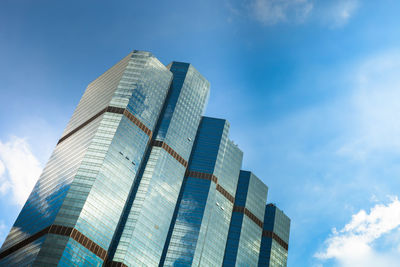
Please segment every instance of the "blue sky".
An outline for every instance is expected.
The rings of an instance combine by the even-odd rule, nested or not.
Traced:
[[[151,51],[166,65],[172,60],[191,62],[211,83],[211,94],[206,115],[227,118],[231,124],[231,137],[244,151],[244,168],[254,171],[269,187],[269,200],[282,208],[292,219],[289,266],[398,266],[400,261],[400,203],[397,198],[400,191],[400,20],[400,2],[392,0],[373,1],[359,0],[304,0],[136,1],[19,1],[5,0],[0,4],[0,244],[4,239],[74,110],[87,84],[134,49]]]

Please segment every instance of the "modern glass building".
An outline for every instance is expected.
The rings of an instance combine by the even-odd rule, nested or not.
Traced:
[[[0,250],[0,266],[244,266],[256,266],[262,255],[266,257],[270,253],[267,247],[263,247],[265,232],[276,230],[265,228],[264,216],[267,188],[259,179],[249,172],[240,171],[243,153],[228,137],[229,124],[226,120],[203,117],[209,93],[209,83],[191,64],[175,62],[165,66],[149,52],[134,51],[91,83],[86,90],[39,179]],[[288,244],[288,229],[286,236],[276,233]]]

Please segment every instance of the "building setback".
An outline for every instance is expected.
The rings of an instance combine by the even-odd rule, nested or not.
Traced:
[[[247,171],[240,171],[235,198],[235,203],[231,219],[228,238],[224,257],[223,266],[257,266],[259,256],[262,234],[263,220],[268,189],[267,186],[252,173]]]
[[[202,116],[209,96],[209,83],[190,63],[173,62],[166,67],[149,52],[134,51],[91,83],[87,88],[40,177],[0,250],[0,266],[258,266],[286,266],[290,221],[279,209],[268,204],[266,208],[267,188],[254,174],[240,170],[244,153],[228,138],[229,123],[225,120]]]
[[[278,208],[273,204],[268,204],[265,208],[264,225],[263,229],[262,240],[259,258],[258,267],[264,267],[287,266],[288,249],[290,226],[290,219]]]
[[[232,212],[235,189],[243,155],[242,151],[228,139],[229,124],[226,120],[204,117],[199,128],[185,180],[176,214],[171,226],[170,234],[165,247],[165,256],[159,266],[221,266],[228,234],[230,217]]]

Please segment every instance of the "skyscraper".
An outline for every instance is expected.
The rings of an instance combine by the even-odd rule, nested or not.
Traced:
[[[0,265],[21,266],[221,266],[228,252],[232,225],[237,212],[248,215],[242,219],[239,247],[252,238],[257,240],[251,256],[250,267],[258,262],[266,197],[266,186],[251,173],[240,171],[243,153],[228,137],[229,123],[221,119],[202,117],[209,94],[209,83],[191,64],[175,62],[165,66],[149,52],[133,51],[89,85],[61,137],[39,179],[0,250]],[[252,216],[257,216],[257,228],[249,225],[247,217],[254,223]]]

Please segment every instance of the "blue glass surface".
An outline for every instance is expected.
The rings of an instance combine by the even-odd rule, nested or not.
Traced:
[[[287,263],[288,251],[280,244],[274,239],[270,237],[263,236],[260,250],[260,254],[258,266],[261,267],[286,267]],[[278,208],[273,204],[269,204],[265,206],[265,211],[264,224],[263,229],[274,233],[285,242],[289,244],[290,223],[290,219]]]
[[[38,232],[52,224],[74,227],[104,249],[109,247],[130,190],[135,180],[137,172],[149,143],[149,137],[138,126],[122,115],[106,112],[89,123],[56,146],[55,150],[15,223],[1,250],[3,250]],[[172,73],[148,52],[134,51],[90,84],[75,111],[63,135],[69,133],[101,110],[110,105],[130,109],[131,113],[153,131],[169,89]],[[51,264],[58,261],[67,245],[68,240],[61,236],[48,235],[39,253],[35,250],[37,261],[43,264]],[[33,254],[27,245],[22,248],[20,253]],[[1,261],[14,262],[7,259],[15,257],[11,255]],[[69,260],[74,261],[75,254],[70,254]],[[89,251],[85,251],[91,257],[97,257]],[[59,248],[52,246],[52,242],[59,244]]]
[[[262,227],[259,225],[245,213],[240,211],[233,211],[232,218],[229,230],[229,234],[224,259],[223,266],[257,266],[259,257],[262,234]],[[251,172],[241,170],[240,173],[235,198],[235,206],[247,209],[254,216],[260,221],[262,222],[264,218],[265,206],[268,189],[265,184]]]
[[[257,266],[261,246],[261,257],[270,263],[281,264],[287,258],[287,254],[275,240],[261,239],[262,228],[246,214],[234,211],[234,206],[243,207],[261,221],[266,218],[264,229],[270,229],[288,243],[290,220],[281,212],[265,209],[267,188],[252,172],[240,171],[243,153],[234,142],[229,139],[229,124],[226,120],[207,117],[202,117],[209,95],[209,82],[189,63],[173,62],[166,67],[149,52],[134,51],[89,84],[62,136],[62,141],[58,144],[2,247],[0,251],[4,251],[51,225],[58,225],[76,229],[86,237],[78,240],[60,233],[46,233],[0,260],[0,266],[103,266],[103,259],[85,247],[88,239],[107,252],[108,260],[122,263],[128,266]]]
[[[123,228],[115,241],[115,251],[112,257],[113,261],[121,262],[129,266],[156,266],[160,261],[170,225],[186,169],[181,163],[163,148],[154,146],[150,150],[147,162],[143,166],[143,171],[137,182],[137,187],[130,197],[132,202],[126,211],[127,217],[121,226]],[[188,161],[202,113],[206,104],[210,84],[190,64],[174,62],[168,68],[174,74],[169,93],[158,124],[155,139],[164,142],[182,158]]]
[[[165,245],[163,257],[160,264],[162,266],[191,266],[194,260],[194,266],[199,261],[198,256],[195,260],[195,255],[201,255],[198,251],[202,251],[204,240],[204,236],[207,230],[210,214],[214,208],[215,198],[215,186],[212,181],[189,176],[186,180],[182,188],[182,195],[177,205],[177,214],[174,219],[170,231],[170,235]],[[222,157],[223,155],[221,147],[225,147],[226,140],[222,137],[227,134],[228,129],[226,120],[203,117],[199,127],[189,164],[188,170],[208,174],[214,174],[218,157]],[[198,244],[198,238],[202,241]]]

